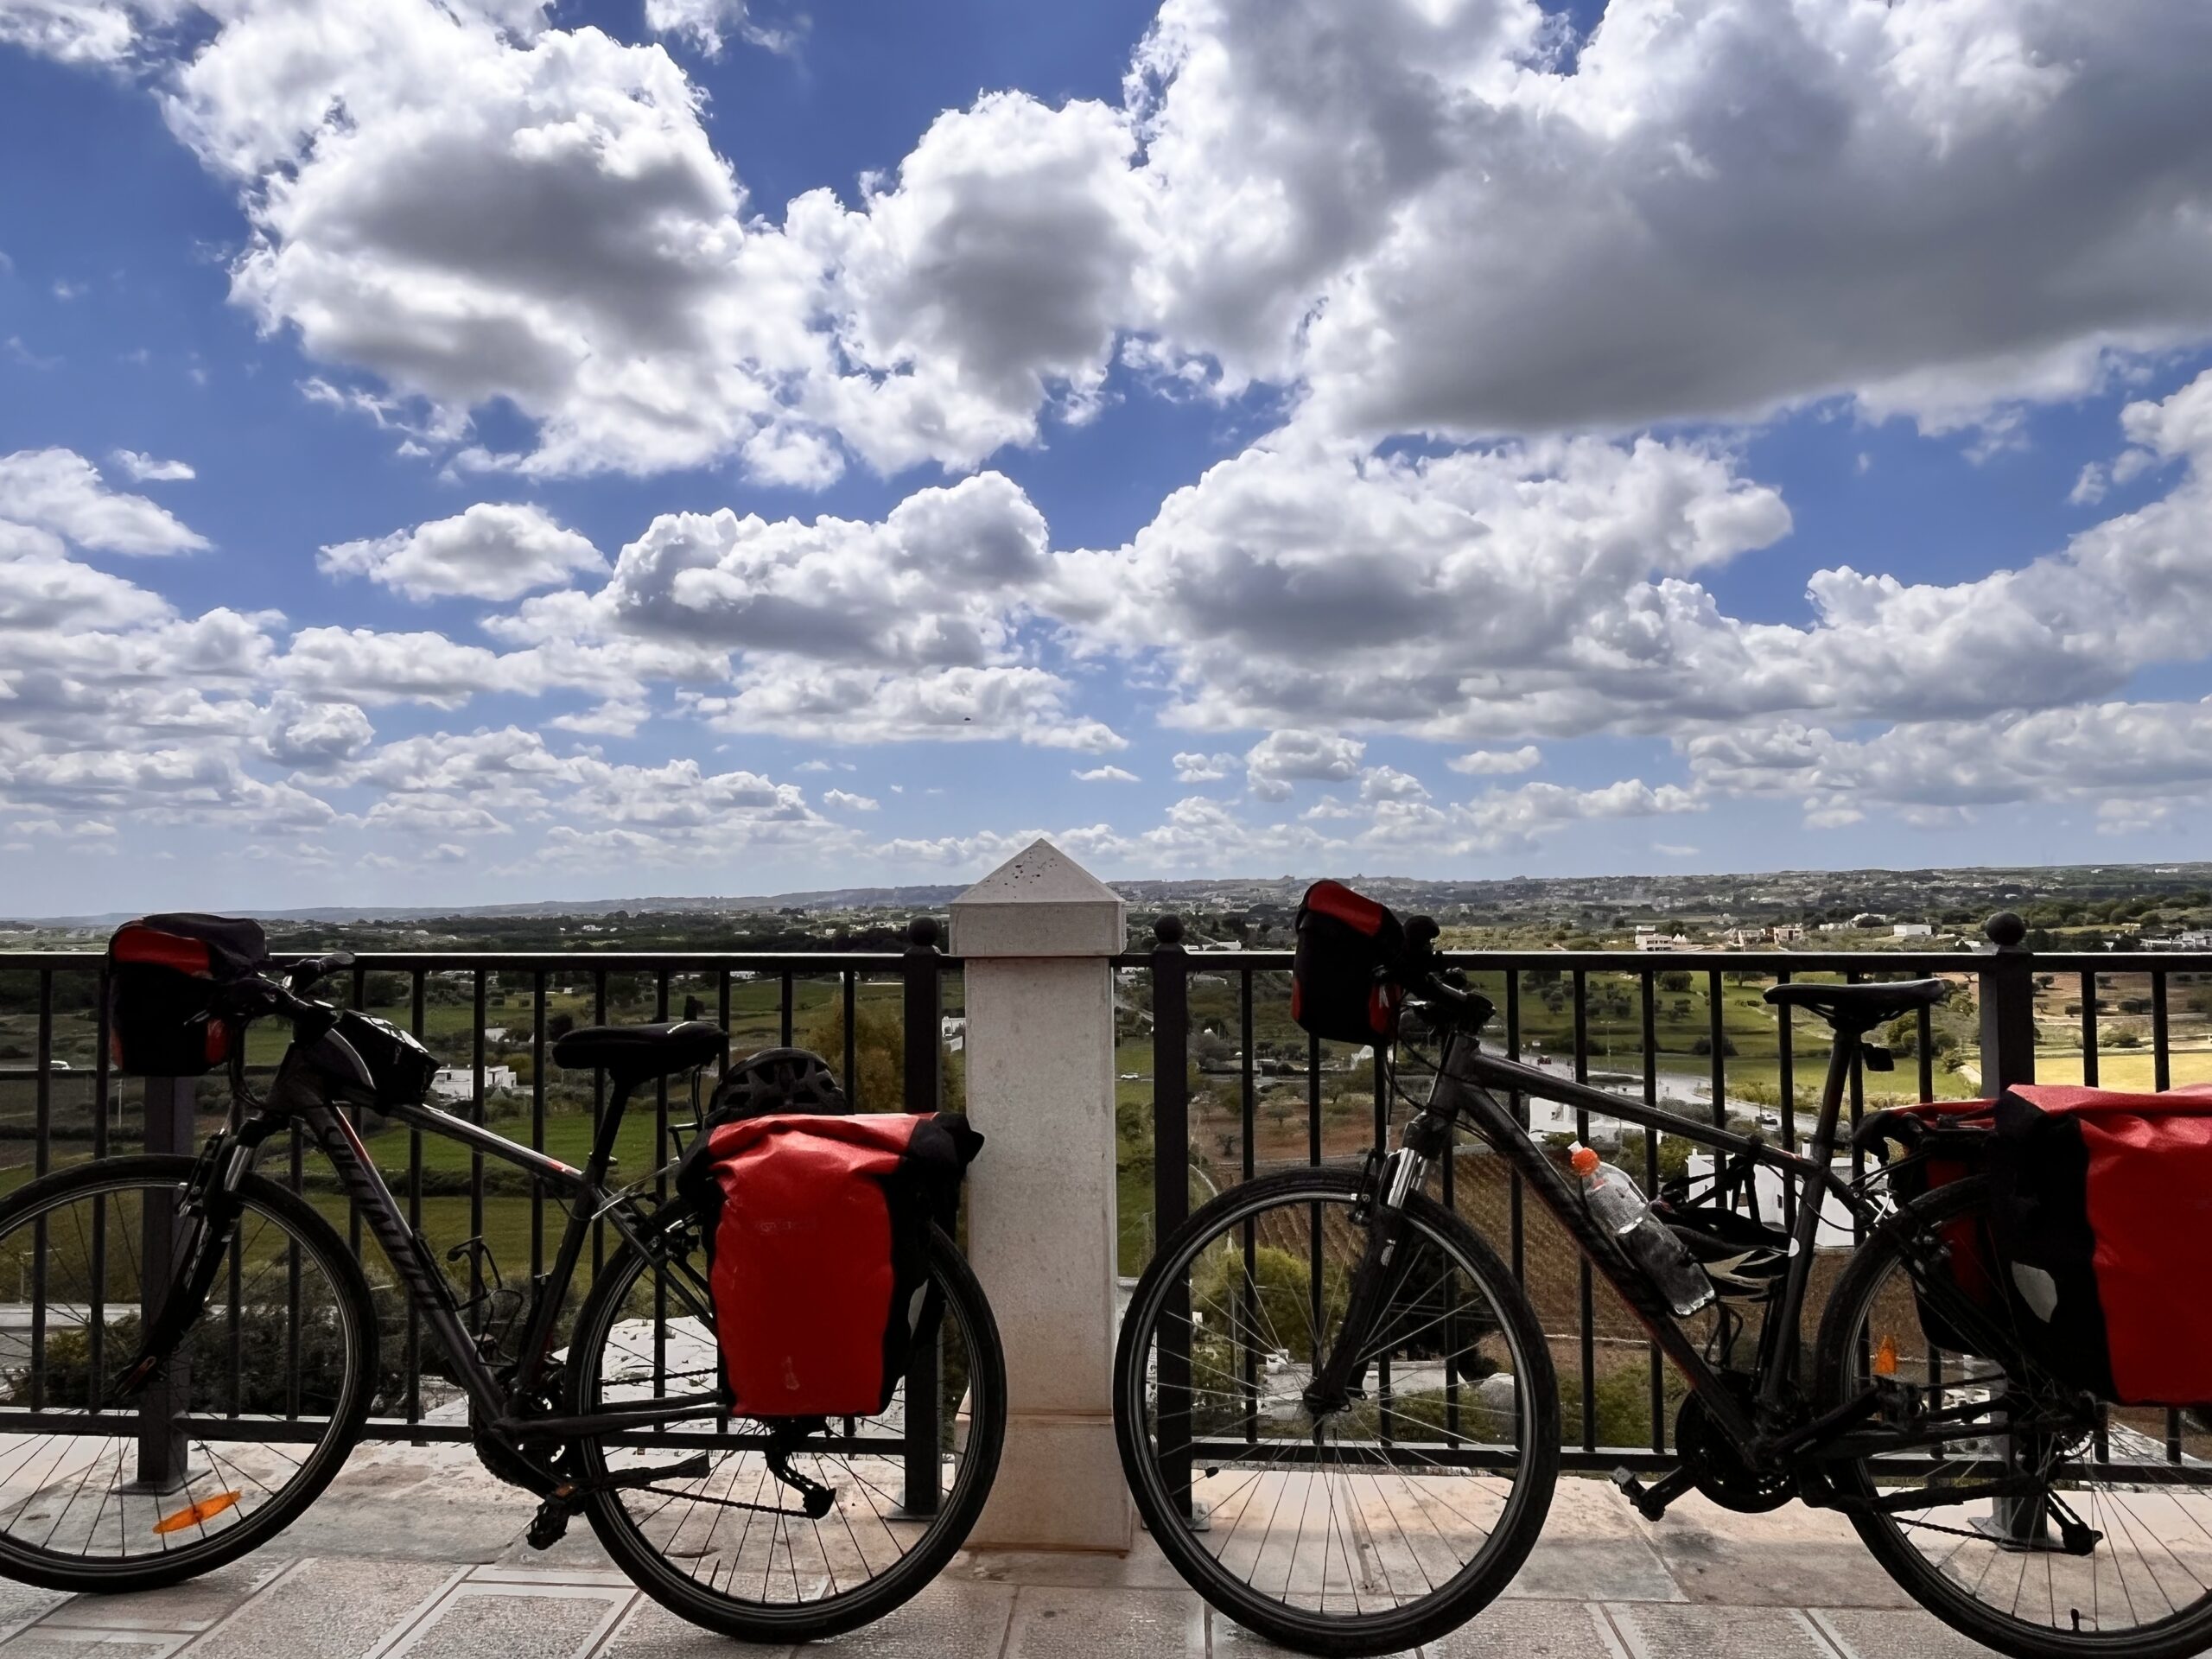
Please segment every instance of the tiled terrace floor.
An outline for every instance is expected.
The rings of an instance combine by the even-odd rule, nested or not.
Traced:
[[[681,1624],[613,1573],[582,1522],[555,1550],[539,1554],[521,1542],[531,1502],[490,1481],[459,1448],[365,1447],[314,1511],[260,1554],[188,1585],[143,1595],[69,1599],[0,1582],[0,1659],[728,1659],[778,1650],[747,1648]],[[1511,1590],[1470,1626],[1427,1649],[1427,1659],[1939,1659],[1985,1653],[1910,1605],[1871,1563],[1841,1522],[1794,1508],[1757,1518],[1731,1515],[1691,1499],[1656,1527],[1639,1521],[1603,1482],[1563,1479],[1545,1539]],[[1128,1558],[987,1553],[963,1556],[925,1593],[894,1616],[818,1649],[861,1659],[1091,1659],[1130,1654],[1258,1659],[1279,1651],[1211,1614],[1143,1539]]]

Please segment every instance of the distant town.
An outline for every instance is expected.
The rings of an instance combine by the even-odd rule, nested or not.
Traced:
[[[1451,947],[1713,950],[1802,947],[1939,949],[1979,944],[1986,918],[2002,909],[2020,913],[2039,948],[2212,950],[2212,861],[2179,864],[1835,871],[1436,881],[1395,876],[1338,875],[1405,913],[1433,915]],[[909,918],[944,913],[960,885],[825,890],[753,897],[654,897],[426,911],[331,907],[262,917],[280,948],[529,950],[866,950],[898,948]],[[1158,916],[1179,915],[1190,950],[1281,948],[1289,944],[1299,898],[1312,877],[1121,881],[1112,884],[1130,904],[1131,947],[1144,948]],[[0,950],[92,946],[126,916],[0,920]]]

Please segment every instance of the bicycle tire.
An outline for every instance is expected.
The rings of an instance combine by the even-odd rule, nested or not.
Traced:
[[[932,1224],[927,1240],[927,1272],[944,1294],[947,1329],[960,1329],[971,1394],[959,1472],[922,1538],[884,1573],[830,1598],[795,1605],[750,1601],[716,1592],[677,1567],[634,1524],[618,1491],[592,1494],[584,1510],[603,1548],[631,1580],[661,1605],[687,1621],[739,1639],[769,1644],[788,1644],[838,1635],[873,1622],[896,1610],[933,1580],[964,1542],[988,1497],[1003,1446],[1007,1412],[1003,1346],[981,1284],[953,1242]],[[626,1243],[601,1269],[577,1319],[570,1343],[567,1382],[570,1410],[581,1413],[593,1408],[594,1372],[644,1260],[635,1245]],[[588,1480],[607,1469],[605,1441],[574,1440],[579,1467]],[[693,1224],[695,1211],[680,1204],[664,1212],[651,1237],[664,1237]],[[982,1404],[974,1405],[978,1382]]]
[[[1434,1640],[1466,1624],[1512,1581],[1541,1534],[1556,1480],[1560,1454],[1557,1386],[1546,1340],[1524,1291],[1488,1244],[1459,1216],[1422,1194],[1410,1195],[1405,1213],[1421,1232],[1446,1246],[1495,1309],[1514,1356],[1526,1422],[1522,1466],[1505,1510],[1481,1554],[1432,1594],[1385,1613],[1344,1617],[1294,1607],[1238,1581],[1198,1543],[1150,1457],[1143,1409],[1149,1351],[1167,1293],[1211,1240],[1262,1211],[1282,1204],[1351,1202],[1363,1192],[1363,1177],[1353,1171],[1307,1168],[1283,1172],[1241,1184],[1204,1205],[1160,1245],[1131,1298],[1115,1356],[1113,1407],[1117,1444],[1133,1497],[1154,1541],[1190,1586],[1236,1624],[1283,1646],[1336,1659],[1398,1652]]]
[[[1965,1566],[1955,1580],[1922,1552],[1907,1535],[1908,1525],[1889,1516],[1848,1509],[1845,1512],[1878,1564],[1922,1606],[1961,1634],[2017,1659],[2179,1659],[2212,1649],[2212,1583],[2194,1605],[2164,1619],[2113,1632],[2058,1627],[2056,1585],[2051,1591],[2052,1624],[2040,1626],[2002,1613],[1964,1586]],[[1944,1185],[1905,1207],[1897,1221],[1877,1229],[1851,1256],[1831,1294],[1816,1339],[1817,1410],[1833,1409],[1857,1394],[1860,1339],[1891,1272],[1905,1272],[1899,1239],[1906,1231],[1934,1230],[1987,1211],[1990,1190],[1985,1179],[1973,1178]],[[1831,1483],[1847,1500],[1872,1497],[1878,1488],[1867,1459],[1830,1459],[1822,1463]],[[2023,1583],[2038,1554],[2050,1572],[2056,1551],[2004,1551],[2020,1559]],[[1903,1297],[1882,1322],[1899,1325]],[[2115,1596],[2126,1586],[2125,1568],[2116,1567]],[[2033,1363],[2015,1357],[2023,1375],[2034,1375]],[[1967,1546],[1951,1546],[1945,1565]],[[2090,1586],[2098,1585],[2093,1551]],[[1973,1586],[1979,1590],[1989,1570]]]
[[[369,1409],[376,1372],[378,1332],[372,1296],[362,1269],[328,1222],[302,1198],[267,1178],[250,1174],[238,1191],[250,1214],[257,1211],[276,1221],[327,1276],[340,1316],[346,1371],[327,1432],[279,1491],[221,1531],[154,1556],[86,1560],[29,1545],[0,1524],[0,1574],[42,1587],[81,1592],[111,1593],[158,1588],[204,1573],[246,1554],[283,1531],[327,1487],[358,1441]],[[149,1154],[113,1158],[48,1175],[27,1185],[0,1204],[0,1236],[52,1212],[68,1199],[154,1187],[182,1189],[194,1171],[195,1160],[185,1156]]]

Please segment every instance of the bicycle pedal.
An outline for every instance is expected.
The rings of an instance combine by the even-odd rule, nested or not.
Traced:
[[[1662,1477],[1656,1485],[1648,1487],[1630,1470],[1624,1465],[1612,1471],[1610,1478],[1642,1517],[1655,1522],[1662,1519],[1670,1504],[1687,1492],[1694,1483],[1694,1478],[1687,1468],[1679,1468]]]
[[[540,1505],[526,1535],[526,1541],[531,1548],[541,1551],[550,1548],[564,1536],[571,1518],[571,1511],[563,1501],[556,1497],[549,1497]]]

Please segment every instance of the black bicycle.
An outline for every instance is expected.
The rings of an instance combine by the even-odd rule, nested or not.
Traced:
[[[721,1060],[723,1032],[703,1022],[578,1029],[554,1045],[560,1065],[603,1072],[613,1090],[582,1170],[380,1084],[375,1047],[413,1045],[404,1032],[300,995],[352,958],[334,955],[224,989],[231,1016],[289,1018],[294,1036],[264,1098],[248,1090],[239,1045],[231,1074],[237,1113],[198,1156],[114,1157],[35,1179],[0,1205],[0,1262],[19,1266],[32,1318],[0,1367],[0,1574],[56,1589],[105,1592],[165,1586],[238,1558],[294,1521],[337,1474],[371,1414],[398,1414],[423,1386],[411,1349],[393,1354],[410,1306],[445,1360],[446,1377],[484,1465],[540,1500],[531,1541],[548,1545],[581,1513],[614,1560],[650,1595],[687,1619],[734,1637],[780,1644],[853,1629],[899,1606],[944,1567],[981,1512],[1000,1454],[1006,1415],[1003,1353],[984,1294],[951,1240],[932,1228],[915,1329],[932,1329],[884,1412],[868,1418],[750,1420],[734,1409],[721,1376],[700,1214],[669,1192],[670,1161],[619,1188],[608,1185],[624,1107],[637,1089]],[[407,1217],[367,1151],[354,1118],[366,1109],[518,1166],[569,1211],[552,1268],[527,1289],[465,1297]],[[341,1190],[384,1250],[391,1281],[375,1285],[321,1209],[254,1168],[257,1154],[296,1122],[325,1153]],[[563,1315],[596,1230],[607,1249],[562,1344]],[[448,1259],[472,1254],[469,1288],[488,1277],[476,1240]]]
[[[1878,1562],[1917,1601],[1967,1636],[2024,1659],[2176,1659],[2212,1646],[2212,1512],[2157,1464],[2144,1433],[2035,1363],[1997,1300],[1974,1294],[1963,1260],[1986,1249],[1989,1193],[1981,1178],[1931,1181],[1942,1137],[1901,1134],[1897,1114],[1871,1116],[1856,1137],[1862,1151],[1891,1154],[1854,1179],[1834,1168],[1842,1105],[1855,1058],[1887,1058],[1865,1039],[1884,1022],[1942,1000],[1943,982],[1778,984],[1766,1000],[1821,1016],[1835,1032],[1816,1124],[1802,1153],[1681,1118],[1480,1050],[1491,1004],[1460,987],[1433,954],[1434,924],[1409,921],[1406,957],[1383,974],[1411,995],[1399,1075],[1424,1063],[1416,1028],[1434,1037],[1430,1086],[1393,1151],[1360,1169],[1303,1168],[1248,1181],[1208,1204],[1164,1243],[1135,1292],[1116,1352],[1114,1402],[1122,1456],[1141,1510],[1160,1546],[1191,1584],[1228,1617],[1287,1646],[1325,1655],[1383,1654],[1430,1641],[1471,1619],[1510,1582],[1541,1533],[1560,1466],[1560,1402],[1548,1338],[1522,1285],[1478,1233],[1424,1189],[1464,1123],[1495,1149],[1628,1306],[1688,1384],[1674,1433],[1678,1465],[1648,1488],[1623,1469],[1613,1478],[1647,1518],[1693,1489],[1730,1510],[1758,1513],[1796,1499],[1845,1514]],[[1709,1182],[1671,1185],[1660,1212],[1710,1266],[1719,1296],[1709,1311],[1681,1319],[1499,1096],[1548,1099],[1700,1142],[1716,1156]],[[1841,1223],[1859,1237],[1828,1290],[1808,1364],[1799,1335],[1821,1228]],[[1745,1212],[1758,1169],[1780,1170],[1801,1195],[1789,1228]]]

